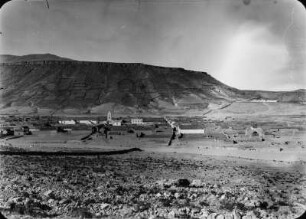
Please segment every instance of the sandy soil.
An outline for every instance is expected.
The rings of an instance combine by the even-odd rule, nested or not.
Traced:
[[[245,218],[295,218],[303,213],[303,209],[297,203],[306,205],[306,150],[304,146],[303,136],[288,139],[288,137],[267,140],[263,142],[243,142],[236,144],[219,140],[188,138],[174,141],[173,145],[167,146],[168,139],[153,139],[147,138],[135,140],[131,137],[118,137],[111,140],[100,137],[85,143],[74,139],[85,132],[75,133],[71,135],[59,135],[50,142],[50,132],[39,136],[30,136],[4,141],[28,150],[55,151],[78,151],[86,149],[88,151],[103,151],[128,149],[136,146],[142,149],[142,152],[121,155],[76,157],[66,156],[62,157],[42,156],[11,156],[1,155],[1,186],[0,209],[10,218],[21,218],[23,214],[38,217],[54,216],[59,217],[83,217],[140,218],[213,218],[219,214],[221,218],[225,217],[230,218],[235,214],[239,214]],[[187,186],[180,186],[179,179],[187,180],[191,184]],[[196,187],[191,183],[197,183]]]
[[[32,135],[19,138],[4,140],[0,140],[0,144],[5,145],[10,145],[27,150],[52,151],[74,151],[81,150],[96,151],[121,150],[133,148],[137,147],[145,151],[152,152],[165,152],[186,153],[206,155],[234,157],[252,159],[276,161],[283,161],[290,162],[301,161],[306,162],[306,151],[305,136],[286,136],[275,139],[268,139],[263,142],[240,142],[237,144],[220,140],[205,139],[205,138],[195,139],[186,137],[185,139],[175,140],[171,146],[168,145],[169,138],[150,138],[136,139],[134,135],[130,136],[114,136],[113,139],[106,139],[103,137],[98,137],[90,141],[84,142],[80,140],[80,136],[84,136],[88,134],[88,131],[73,131],[72,134],[58,134],[48,131]]]

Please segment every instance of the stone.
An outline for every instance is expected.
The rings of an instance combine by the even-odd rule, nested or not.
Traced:
[[[10,198],[9,198],[7,202],[10,204],[11,203],[15,203],[22,202],[22,198],[20,197],[12,197]]]
[[[99,212],[94,215],[99,218],[103,215]]]
[[[176,216],[176,214],[174,210],[173,210],[169,212],[168,215],[169,218],[175,218]]]
[[[157,193],[155,196],[158,198],[162,196],[160,193]]]
[[[233,219],[242,219],[242,218],[239,212],[238,213],[236,209],[234,209],[232,215],[233,215]]]
[[[179,193],[175,193],[174,196],[177,200],[178,199],[181,197],[181,194]]]
[[[192,200],[194,200],[199,196],[195,193],[191,194],[190,194],[188,198]]]
[[[201,210],[200,208],[192,208],[191,211],[192,216],[193,215],[198,214],[202,211]]]
[[[100,206],[101,209],[103,210],[110,206],[110,204],[106,203],[102,203]]]
[[[209,219],[216,219],[216,216],[219,214],[215,213],[210,213],[212,214],[208,214],[210,215],[206,218]]]
[[[185,208],[180,208],[179,211],[180,214],[190,214],[188,213],[192,210],[188,207],[183,207]]]
[[[198,188],[203,186],[202,181],[198,179],[194,179],[194,181],[193,179],[190,185],[190,186]]]
[[[133,212],[132,208],[130,208],[126,206],[125,206],[121,209],[120,210],[120,215],[123,217],[127,217],[131,216],[132,212]]]
[[[156,184],[160,186],[164,186],[165,185],[167,181],[164,179],[156,181]]]
[[[225,219],[233,219],[234,218],[232,214],[225,214]]]
[[[211,195],[207,197],[207,202],[211,205],[212,205],[219,202],[219,201],[215,195],[211,194]]]
[[[49,190],[43,193],[43,195],[47,197],[49,197],[49,198],[54,196],[54,194],[52,190]]]
[[[172,194],[168,191],[165,191],[167,192],[163,192],[165,193],[163,194],[165,198],[169,198]]]
[[[55,200],[51,198],[48,200],[49,205],[50,204],[53,204]]]
[[[176,182],[176,186],[181,187],[188,187],[190,185],[190,181],[187,179],[178,179]]]
[[[226,195],[224,193],[220,198],[220,200],[224,200],[226,197]]]
[[[251,207],[250,208],[256,207],[255,202],[251,201],[247,201],[243,204],[247,207]]]
[[[188,200],[186,199],[179,199],[178,198],[177,203],[179,203],[179,205],[184,206],[188,205]]]
[[[225,216],[221,214],[220,214],[216,216],[216,219],[225,219]]]
[[[206,209],[202,209],[201,211],[201,215],[200,218],[204,218],[203,219],[208,217],[209,214],[207,210]]]
[[[221,188],[221,185],[219,184],[214,184],[213,187],[213,188],[217,189],[215,188]]]
[[[59,203],[60,205],[67,204],[71,202],[71,200],[67,199],[63,199],[59,201]]]
[[[250,219],[258,219],[258,218],[253,211],[248,211],[246,214],[247,217],[248,215]]]

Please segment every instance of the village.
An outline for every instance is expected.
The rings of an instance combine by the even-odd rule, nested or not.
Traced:
[[[217,140],[236,144],[240,142],[261,142],[266,140],[279,138],[285,133],[292,136],[298,133],[304,133],[304,129],[303,124],[299,125],[297,122],[293,127],[287,123],[260,121],[257,122],[236,120],[228,116],[222,120],[215,120],[200,116],[190,117],[120,117],[114,118],[109,111],[106,116],[92,117],[88,117],[84,116],[80,117],[38,116],[2,116],[0,119],[0,139],[7,140],[19,138],[27,136],[38,136],[42,133],[50,133],[55,138],[60,135],[64,135],[68,136],[73,134],[75,140],[81,140],[84,142],[90,140],[93,136],[108,139],[123,138],[127,136],[146,139],[147,138],[165,138],[169,140],[164,142],[169,146],[178,140],[207,139]]]

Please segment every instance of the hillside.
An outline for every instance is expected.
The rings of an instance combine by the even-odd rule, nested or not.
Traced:
[[[253,96],[255,96],[254,100],[255,99],[265,99],[276,100],[279,102],[287,102],[296,103],[305,102],[306,100],[306,90],[304,89],[298,89],[300,90],[290,91],[249,91],[245,91],[248,95]]]
[[[211,109],[221,107],[233,101],[258,98],[261,94],[248,91],[241,91],[223,84],[204,72],[189,71],[181,68],[171,68],[154,66],[137,63],[114,63],[73,61],[48,54],[43,55],[31,55],[18,57],[6,56],[0,67],[1,89],[0,98],[2,113],[39,113],[42,109],[58,113],[73,113],[77,114],[88,113],[96,113],[103,114],[110,110],[118,114],[131,114],[140,113],[163,114],[167,113],[174,114],[192,113],[202,114]]]

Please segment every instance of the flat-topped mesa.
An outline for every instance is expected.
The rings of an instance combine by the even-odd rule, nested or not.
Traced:
[[[54,64],[65,65],[70,63],[73,64],[71,63],[77,64],[78,61],[60,61],[50,60],[46,60],[44,61],[30,61],[14,62],[0,63],[1,66],[6,66],[23,65],[47,65]]]
[[[0,66],[4,66],[23,65],[93,65],[104,66],[115,65],[123,67],[153,67],[159,69],[175,70],[191,72],[195,72],[199,73],[200,71],[189,70],[179,67],[169,67],[152,65],[141,63],[127,63],[109,62],[89,61],[84,61],[64,60],[36,60],[34,61],[30,61],[10,62],[1,62],[0,60]],[[200,72],[206,75],[208,75],[207,72]]]
[[[48,54],[41,57],[37,55],[31,55],[18,57],[6,55],[1,57],[0,70],[1,84],[0,96],[1,108],[13,110],[28,107],[35,109],[43,108],[54,109],[74,109],[88,112],[108,110],[114,106],[118,106],[122,112],[134,113],[140,110],[147,110],[157,112],[170,110],[179,113],[189,110],[197,110],[201,112],[217,105],[224,106],[234,101],[241,100],[262,99],[267,100],[271,99],[279,101],[306,101],[305,95],[301,92],[283,93],[252,91],[242,91],[228,86],[217,80],[205,72],[186,70],[182,68],[157,66],[140,63],[126,63],[79,61],[63,58]]]

